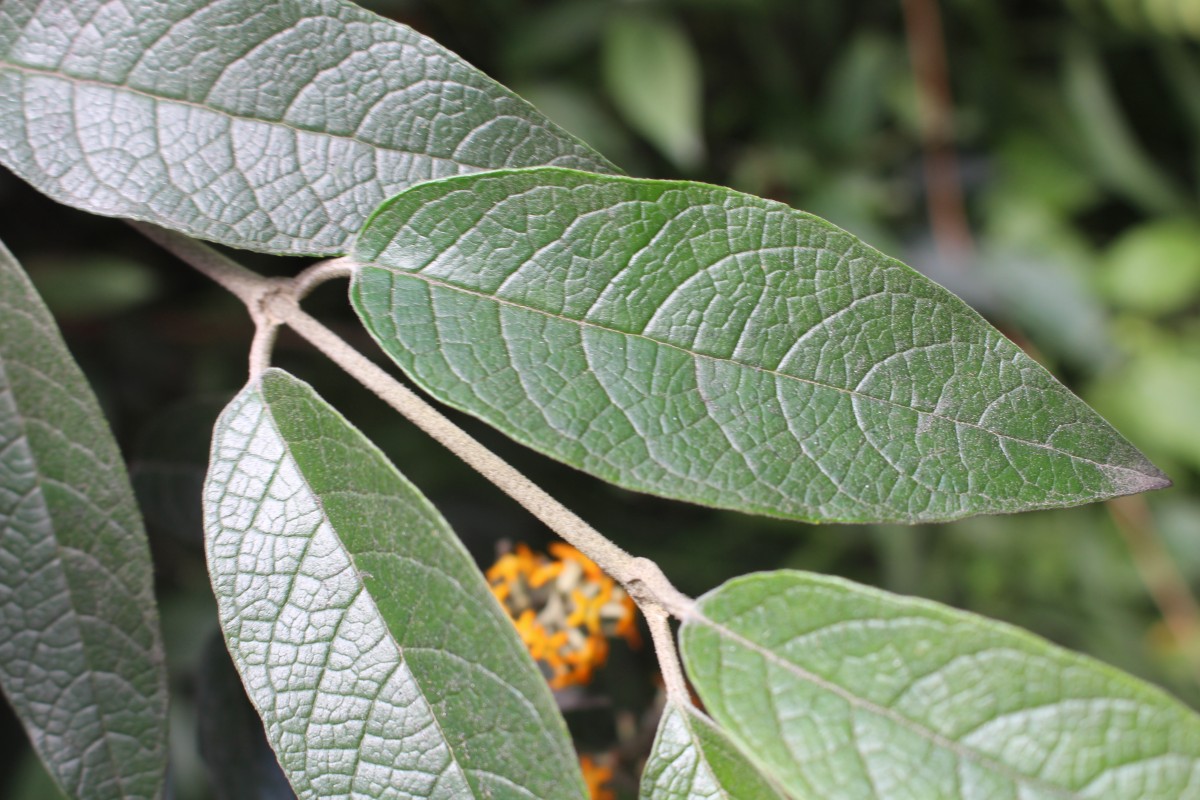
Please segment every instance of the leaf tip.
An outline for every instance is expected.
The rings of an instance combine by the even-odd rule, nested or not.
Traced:
[[[1127,467],[1109,466],[1104,469],[1105,474],[1111,482],[1115,496],[1136,494],[1144,492],[1169,488],[1173,485],[1173,481],[1164,473],[1148,461],[1135,467]]]

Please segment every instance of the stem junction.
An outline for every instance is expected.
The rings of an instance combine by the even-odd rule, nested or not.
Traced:
[[[673,616],[684,622],[693,613],[695,602],[676,589],[655,562],[627,553],[498,456],[452,422],[447,417],[300,308],[299,302],[321,283],[353,275],[357,264],[347,256],[318,262],[292,278],[264,278],[204,244],[185,235],[140,222],[130,222],[134,228],[235,295],[247,307],[256,329],[250,352],[250,374],[252,380],[268,367],[279,326],[286,324],[350,375],[503,491],[619,582],[636,602],[647,621],[670,698],[687,705],[690,701],[669,620]]]

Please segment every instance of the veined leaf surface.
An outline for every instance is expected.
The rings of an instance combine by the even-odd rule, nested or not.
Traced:
[[[458,177],[414,187],[385,204],[359,235],[352,299],[368,329],[414,381],[443,402],[475,414],[514,438],[558,459],[627,488],[738,510],[818,521],[920,521],[1075,504],[1169,485],[1164,476],[1093,411],[952,294],[823,220],[773,202],[714,186],[600,176],[559,169],[532,169]]]
[[[640,797],[644,800],[784,800],[780,795],[716,725],[694,709],[667,702],[653,747],[643,773]]]
[[[0,12],[0,161],[54,199],[95,213],[139,219],[226,244],[274,253],[326,254],[344,252],[350,238],[380,201],[415,182],[474,170],[549,164],[615,172],[605,159],[557,127],[522,100],[428,38],[341,0],[170,0],[4,0]]]
[[[120,453],[87,381],[69,353],[50,314],[12,255],[0,244],[0,685],[25,727],[34,748],[58,784],[73,798],[154,798],[160,796],[166,763],[166,680],[149,548]]]
[[[282,766],[299,797],[530,798],[583,798],[583,781],[564,725],[545,682],[469,556],[433,507],[376,449],[306,385],[279,370],[269,370],[234,399],[217,423],[205,496],[207,553],[222,626],[232,655]]]
[[[929,602],[904,598],[830,577],[787,571],[751,575],[731,581],[699,599],[694,616],[683,625],[681,642],[686,668],[709,713],[782,785],[797,796],[882,800],[895,798],[1051,800],[1061,798],[1104,798],[1108,800],[1181,800],[1194,796],[1200,783],[1200,716],[1162,692],[1091,659],[1072,654],[1015,628]]]

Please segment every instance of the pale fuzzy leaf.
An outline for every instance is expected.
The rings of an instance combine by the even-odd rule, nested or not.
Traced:
[[[644,800],[784,800],[779,794],[716,725],[693,708],[680,706],[668,700],[642,779],[640,797]]]
[[[529,798],[583,798],[582,779],[566,730],[546,684],[473,562],[432,505],[364,438],[304,383],[271,369],[234,399],[217,423],[205,496],[206,548],[221,621],[231,653],[285,773],[300,797]]]
[[[161,793],[166,762],[166,683],[150,553],[121,455],[88,383],[70,355],[49,312],[11,254],[0,245],[0,684],[51,775],[73,798],[155,798]]]
[[[975,514],[1071,505],[1169,485],[1164,476],[1093,411],[952,294],[825,221],[770,201],[707,185],[607,177],[554,168],[490,173],[427,183],[390,200],[368,223],[356,244],[352,298],[367,328],[412,379],[441,401],[471,413],[544,453],[627,488],[737,510],[819,521],[945,520]]]
[[[775,572],[737,578],[701,598],[680,634],[686,668],[709,713],[787,790],[799,796],[873,800],[1044,800],[1067,798],[1118,800],[1183,800],[1197,796],[1200,785],[1200,716],[1166,694],[1096,661],[1063,650],[1016,628],[928,602],[904,598],[834,578],[797,572]]]
[[[95,213],[140,219],[230,245],[274,253],[339,253],[379,202],[415,182],[482,169],[550,164],[602,171],[616,171],[601,156],[548,121],[532,107],[430,39],[342,0],[170,0],[5,0],[0,15],[0,161],[54,199]]]

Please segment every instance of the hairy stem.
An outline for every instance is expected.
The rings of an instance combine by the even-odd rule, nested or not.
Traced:
[[[659,606],[643,607],[643,610],[655,649],[656,655],[669,699],[681,705],[691,705],[691,696],[688,690],[686,681],[669,621],[670,615]]]
[[[249,359],[250,365],[249,370],[251,377],[256,377],[269,368],[274,347],[278,336],[279,324],[267,321],[260,323],[256,321],[255,333],[251,345]]]
[[[131,223],[136,229],[231,292],[246,305],[258,331],[251,349],[251,375],[256,375],[268,365],[276,328],[285,323],[375,394],[502,490],[624,586],[650,622],[656,614],[665,621],[666,613],[685,620],[695,603],[675,588],[654,562],[626,553],[539,487],[444,416],[437,409],[376,365],[299,307],[299,300],[321,282],[353,274],[353,262],[345,257],[318,263],[293,279],[266,278],[255,273],[192,238],[143,223]],[[668,625],[663,646],[669,646],[669,655],[658,645],[662,634],[653,634],[667,681],[672,668],[682,677]]]
[[[253,317],[265,286],[270,280],[242,266],[210,247],[189,237],[145,222],[129,221],[130,226],[195,269],[213,280],[234,295],[245,304]]]
[[[348,257],[340,257],[319,262],[309,267],[297,275],[293,281],[293,295],[297,301],[302,300],[321,284],[334,279],[350,277],[353,273],[355,262]]]
[[[409,388],[401,384],[296,305],[294,298],[277,293],[268,301],[274,314],[353,377],[524,507],[555,532],[598,564],[602,569],[627,588],[639,605],[657,604],[672,614],[682,617],[689,613],[693,601],[672,588],[654,562],[632,556],[614,544],[513,467],[457,426]]]
[[[249,371],[251,376],[256,376],[269,367],[272,353],[281,321],[270,317],[263,302],[270,294],[288,290],[291,280],[265,278],[244,267],[210,247],[187,236],[143,222],[129,221],[132,227],[232,293],[246,306],[255,325],[255,335],[251,345],[249,357]]]

